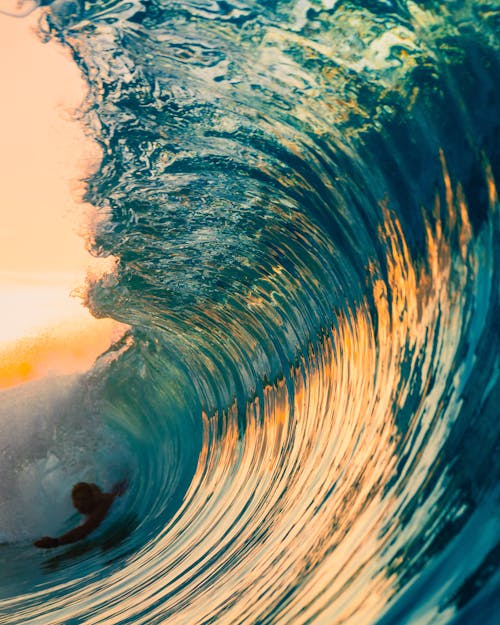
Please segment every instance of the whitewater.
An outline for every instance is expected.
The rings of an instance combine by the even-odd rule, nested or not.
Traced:
[[[100,148],[101,162],[85,181],[85,199],[99,214],[86,236],[93,255],[117,260],[107,274],[87,280],[84,305],[97,317],[114,319],[130,328],[84,373],[48,377],[0,391],[0,623],[12,625],[143,624],[365,625],[494,625],[500,610],[499,228],[498,199],[500,124],[499,2],[440,0],[120,0],[94,1],[56,0],[42,5],[38,35],[69,50],[89,89],[80,113],[86,132]],[[42,534],[58,535],[78,522],[67,496],[74,482],[89,479],[107,488],[125,478],[130,486],[101,527],[84,542],[51,551],[34,550],[31,542]]]

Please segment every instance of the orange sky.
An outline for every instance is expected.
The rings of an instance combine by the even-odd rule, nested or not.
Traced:
[[[82,234],[91,207],[79,203],[82,187],[79,181],[99,162],[100,154],[96,144],[85,136],[81,124],[74,119],[74,112],[85,96],[85,85],[75,64],[57,43],[42,44],[34,32],[38,11],[24,19],[15,19],[0,15],[0,76],[2,88],[0,103],[0,374],[0,387],[8,385],[6,370],[35,371],[35,359],[54,358],[49,342],[59,355],[62,373],[89,367],[96,356],[109,344],[112,329],[109,321],[95,320],[70,292],[84,283],[87,270],[100,271],[111,264],[93,259],[86,251]],[[61,351],[66,343],[70,352],[86,356],[66,358]],[[75,342],[84,341],[87,347],[83,350],[68,342],[73,334]],[[17,341],[21,341],[25,348],[13,349]],[[43,348],[35,349],[43,336]],[[21,352],[30,354],[28,363]],[[31,348],[26,351],[27,337]]]
[[[68,57],[64,49],[55,43],[42,44],[32,31],[37,17],[33,14],[27,19],[13,19],[0,15],[0,73],[2,88],[2,97],[0,101],[0,170],[2,174],[1,194],[0,271],[32,271],[36,260],[36,269],[43,270],[80,269],[88,259],[81,241],[75,231],[77,225],[74,218],[76,189],[78,185],[77,181],[99,157],[95,144],[85,137],[79,123],[71,120],[72,112],[82,100],[85,94],[84,84],[77,67]]]

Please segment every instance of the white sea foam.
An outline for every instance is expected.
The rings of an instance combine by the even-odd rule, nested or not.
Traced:
[[[85,376],[73,375],[54,377],[25,384],[0,393],[0,541],[15,541],[58,532],[65,521],[73,512],[70,497],[71,485],[80,480],[94,481],[107,489],[124,466],[124,446],[103,422],[99,412],[97,399]]]

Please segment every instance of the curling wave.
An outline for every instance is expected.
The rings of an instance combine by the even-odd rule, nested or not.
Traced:
[[[95,254],[119,258],[116,271],[88,285],[87,304],[94,314],[125,322],[133,329],[77,383],[85,386],[121,470],[129,475],[130,489],[105,528],[88,542],[53,555],[36,553],[27,544],[9,539],[2,548],[5,561],[15,559],[15,585],[2,577],[0,623],[170,623],[192,625],[206,623],[493,623],[499,608],[498,319],[499,270],[498,171],[498,11],[494,3],[383,1],[234,2],[143,0],[84,3],[57,0],[46,9],[40,31],[70,48],[89,85],[84,118],[103,154],[99,170],[87,181],[87,199],[102,213],[89,242]],[[110,480],[109,454],[87,447],[85,470],[99,466]],[[44,449],[71,447],[55,433]]]

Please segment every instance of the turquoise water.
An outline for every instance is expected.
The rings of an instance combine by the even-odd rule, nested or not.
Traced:
[[[70,49],[90,88],[82,118],[103,153],[101,165],[88,181],[86,198],[102,216],[90,237],[94,254],[119,258],[116,272],[88,285],[87,304],[93,313],[128,323],[132,330],[84,375],[29,384],[2,393],[2,411],[17,418],[2,422],[1,472],[6,486],[0,520],[0,623],[45,624],[314,624],[494,623],[500,607],[499,545],[499,227],[496,185],[499,173],[499,4],[493,1],[312,1],[254,2],[142,0],[81,3],[57,0],[46,7],[40,31]],[[131,486],[103,527],[86,542],[49,553],[33,550],[31,540],[44,532],[58,533],[76,520],[58,494],[78,478],[92,479],[109,488],[116,478],[128,477]],[[31,417],[33,397],[44,399],[35,419]]]

